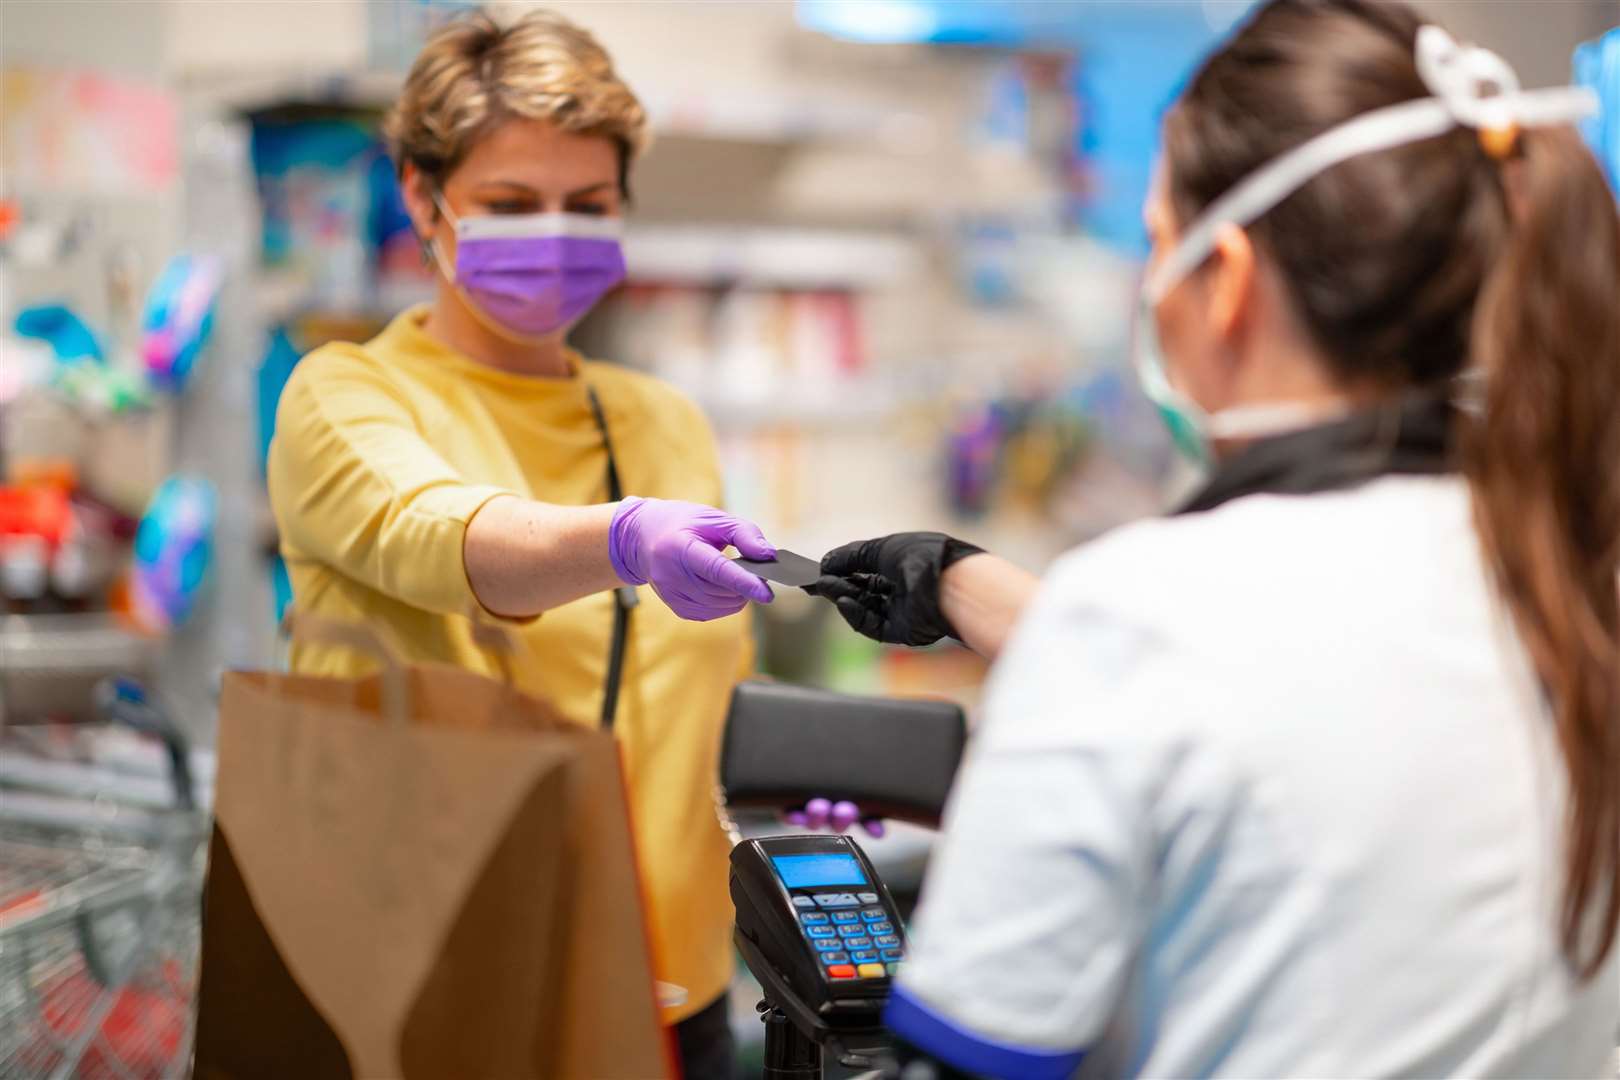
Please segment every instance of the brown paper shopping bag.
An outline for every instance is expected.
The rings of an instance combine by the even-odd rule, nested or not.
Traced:
[[[381,675],[352,681],[245,672],[227,676],[221,703],[216,814],[205,900],[195,1075],[203,1080],[238,1078],[662,1077],[671,1073],[654,995],[649,951],[617,750],[609,735],[566,722],[544,703],[459,668],[400,666],[373,633],[300,618],[293,632],[320,634],[381,655]]]

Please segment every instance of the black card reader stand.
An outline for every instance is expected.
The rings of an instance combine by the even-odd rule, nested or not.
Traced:
[[[883,1002],[844,1002],[860,1010],[836,1026],[813,1011],[796,995],[753,943],[739,931],[735,939],[750,970],[761,983],[764,995],[756,1008],[765,1026],[763,1077],[767,1080],[822,1080],[824,1055],[849,1068],[873,1068],[888,1052],[890,1044],[880,1019]]]
[[[890,1057],[891,1040],[881,1021],[890,986],[891,964],[833,965],[834,955],[811,948],[818,933],[828,941],[839,924],[873,928],[873,948],[892,948],[897,959],[903,933],[893,901],[869,860],[854,841],[844,836],[808,835],[745,840],[732,850],[731,893],[737,909],[736,946],[764,993],[757,1009],[765,1025],[764,1076],[769,1080],[821,1080],[828,1059],[851,1069],[875,1068]],[[814,859],[824,855],[857,872],[852,885],[789,886],[774,868],[780,859]],[[894,935],[887,943],[877,935]]]

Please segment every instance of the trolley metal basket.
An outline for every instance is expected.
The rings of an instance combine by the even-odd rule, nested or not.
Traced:
[[[60,793],[74,784],[53,783],[57,792],[17,789],[14,769],[7,769],[7,789],[0,793],[0,1077],[170,1079],[189,1072],[207,817],[186,805],[170,810],[154,810],[122,803],[102,784],[94,795]],[[65,773],[59,763],[47,774],[59,782]]]

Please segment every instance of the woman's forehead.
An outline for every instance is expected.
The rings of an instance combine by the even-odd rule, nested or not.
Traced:
[[[544,191],[571,191],[606,181],[616,183],[618,174],[617,149],[609,137],[568,132],[545,120],[514,118],[501,122],[475,143],[457,170],[455,178],[465,183],[505,182]]]

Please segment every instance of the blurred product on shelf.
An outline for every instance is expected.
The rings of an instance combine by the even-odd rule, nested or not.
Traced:
[[[258,442],[258,462],[261,474],[266,467],[270,444],[274,434],[276,414],[282,391],[303,353],[294,345],[287,328],[278,326],[271,330],[265,352],[256,371],[256,407]]]
[[[192,610],[205,581],[212,554],[217,502],[212,485],[195,478],[173,475],[162,484],[136,531],[126,610],[138,627],[149,632],[166,632],[183,623]]]
[[[215,309],[223,280],[223,268],[218,258],[181,254],[169,261],[148,294],[142,319],[141,353],[147,375],[157,387],[170,392],[179,392],[190,375],[198,354],[206,343],[212,328]]]
[[[266,302],[273,324],[302,311],[385,314],[425,294],[430,281],[377,131],[381,112],[290,103],[253,113],[251,151],[262,210],[260,263],[282,295]]]
[[[84,359],[100,363],[105,357],[105,350],[97,337],[79,316],[63,304],[53,303],[27,307],[17,313],[13,323],[15,331],[19,336],[41,340],[50,346],[58,362],[69,362]]]
[[[979,402],[961,410],[947,437],[947,473],[948,495],[953,511],[966,518],[982,516],[988,509],[993,492],[997,459],[1003,434],[998,410],[989,403]]]
[[[76,70],[8,63],[0,96],[0,154],[8,165],[8,181],[19,190],[65,192],[97,196],[160,192],[175,184],[180,172],[180,96],[163,87],[104,70]]]
[[[71,490],[78,485],[91,434],[89,421],[69,398],[46,385],[37,384],[21,391],[5,404],[4,425],[0,429],[0,459],[4,465],[6,482],[12,484],[42,484]]]
[[[1606,170],[1612,187],[1620,194],[1620,25],[1598,38],[1580,46],[1574,53],[1574,83],[1596,91],[1601,104],[1600,112],[1580,122],[1581,131]]]

